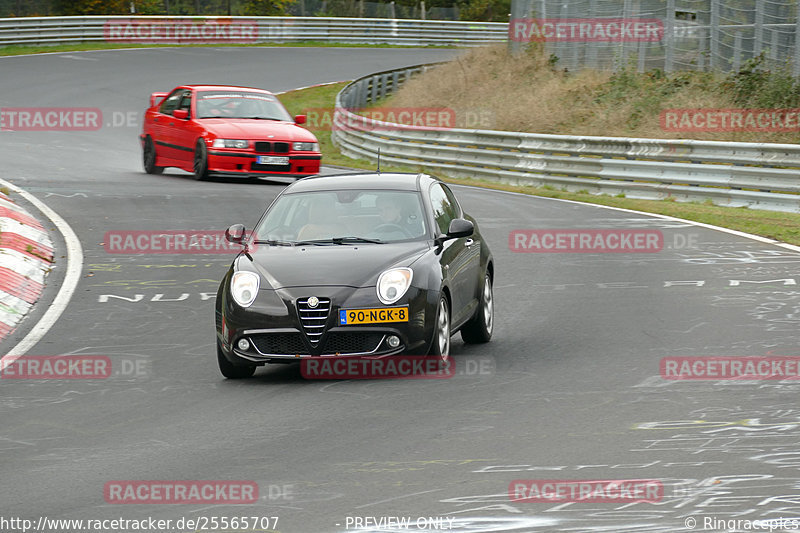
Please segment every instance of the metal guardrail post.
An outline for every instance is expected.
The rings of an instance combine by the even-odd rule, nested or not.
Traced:
[[[763,48],[763,44],[764,36],[763,31],[764,9],[764,0],[756,0],[755,5],[755,17],[754,40],[753,51],[755,56],[759,55]]]
[[[711,12],[710,17],[710,44],[709,48],[710,52],[709,62],[709,66],[712,70],[719,67],[721,64],[720,47],[720,0],[710,0],[710,8]]]
[[[665,55],[664,72],[673,72],[675,40],[675,0],[667,0],[667,10],[665,24],[665,31],[664,35],[665,45]]]
[[[800,76],[800,2],[798,2],[796,12],[794,40],[793,68],[792,72],[794,77]]]

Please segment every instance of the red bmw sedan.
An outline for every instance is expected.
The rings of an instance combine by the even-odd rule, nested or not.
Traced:
[[[150,98],[150,105],[145,114],[141,137],[144,168],[147,173],[159,174],[167,167],[176,167],[192,173],[197,180],[204,180],[211,176],[239,177],[268,176],[272,175],[303,177],[319,173],[321,158],[320,148],[315,135],[299,125],[305,123],[305,114],[293,118],[273,94],[265,90],[241,87],[208,85],[184,85],[176,88],[169,93],[153,93]]]

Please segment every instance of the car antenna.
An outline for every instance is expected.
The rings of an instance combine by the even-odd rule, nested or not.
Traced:
[[[380,168],[380,148],[378,148],[378,152],[377,157],[378,155],[377,166],[377,172],[379,175],[381,171]]]

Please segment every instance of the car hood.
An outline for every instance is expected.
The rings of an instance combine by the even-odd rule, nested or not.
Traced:
[[[430,248],[428,242],[414,242],[375,244],[315,245],[279,246],[257,245],[249,251],[253,260],[251,264],[274,289],[310,286],[340,286],[363,287],[374,285],[379,274],[386,269],[396,265],[407,266],[411,264]],[[251,263],[245,255],[240,255],[239,262]]]
[[[314,135],[307,130],[291,122],[282,122],[265,120],[245,119],[225,119],[213,118],[198,120],[207,130],[218,138],[275,141],[293,141],[316,142]]]

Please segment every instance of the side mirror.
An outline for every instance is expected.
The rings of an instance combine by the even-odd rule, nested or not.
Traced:
[[[471,236],[474,232],[474,225],[471,221],[461,218],[457,218],[452,220],[449,226],[447,234],[447,238],[459,238]]]
[[[301,125],[301,124],[305,124],[307,120],[307,116],[305,115],[296,115],[294,118],[296,124]]]
[[[245,226],[241,224],[234,224],[228,228],[225,232],[225,236],[226,240],[232,243],[241,244],[245,237]]]
[[[173,117],[177,119],[184,120],[188,119],[189,114],[188,110],[184,109],[177,109],[173,111]]]

